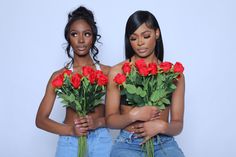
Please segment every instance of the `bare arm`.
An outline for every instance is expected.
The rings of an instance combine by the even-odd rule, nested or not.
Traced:
[[[183,128],[184,109],[184,100],[185,86],[185,82],[184,75],[182,75],[180,79],[179,79],[177,83],[177,87],[172,96],[172,104],[170,109],[171,117],[170,121],[167,128],[162,132],[165,134],[174,136],[180,134]]]
[[[130,115],[131,114],[122,114],[121,116],[120,109],[120,90],[113,80],[113,79],[118,72],[119,72],[118,67],[114,68],[112,68],[108,76],[108,81],[106,97],[106,111],[105,109],[106,117],[106,122],[108,127],[110,128],[121,129],[125,127],[134,121]]]
[[[73,135],[73,126],[59,123],[49,118],[51,112],[53,107],[56,96],[54,89],[51,84],[52,79],[54,78],[56,74],[53,74],[48,83],[45,94],[41,102],[36,116],[36,120],[35,122],[37,127],[49,132],[62,135]]]

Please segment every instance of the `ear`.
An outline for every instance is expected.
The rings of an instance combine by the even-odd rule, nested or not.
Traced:
[[[158,29],[157,28],[155,32],[156,36],[156,41],[160,36],[160,30]]]

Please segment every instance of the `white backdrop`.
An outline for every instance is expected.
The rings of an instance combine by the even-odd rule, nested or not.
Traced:
[[[99,57],[102,63],[112,66],[124,59],[124,47],[123,40],[125,23],[130,14],[139,9],[151,11],[158,19],[163,35],[165,50],[165,60],[174,62],[179,61],[185,65],[186,89],[186,101],[184,130],[176,139],[187,157],[204,157],[209,156],[220,157],[224,156],[228,157],[236,155],[235,142],[236,138],[235,134],[236,130],[234,118],[236,108],[235,97],[235,66],[234,61],[236,57],[235,51],[236,23],[235,10],[236,2],[232,0],[200,0],[196,1],[182,0],[175,1],[153,0],[125,0],[109,1],[102,0],[96,1],[89,0],[71,1],[65,0],[37,1],[25,0],[15,1],[11,0],[5,1],[1,0],[0,5],[0,52],[1,56],[0,61],[1,72],[0,83],[0,140],[0,157],[50,157],[54,155],[58,135],[51,134],[36,128],[34,121],[38,106],[43,96],[47,82],[52,72],[62,67],[67,60],[62,45],[65,41],[63,37],[63,30],[67,20],[67,13],[80,5],[83,5],[94,11],[103,44],[97,46],[101,49]],[[59,121],[63,121],[64,109],[57,101],[53,110],[51,117]]]

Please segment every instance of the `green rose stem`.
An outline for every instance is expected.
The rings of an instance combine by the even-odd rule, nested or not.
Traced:
[[[150,157],[154,157],[154,147],[153,138],[149,139],[143,146],[144,147],[143,150],[144,148],[146,153],[145,156]]]
[[[78,147],[79,145],[78,150],[78,157],[85,157],[87,150],[87,138],[84,134],[83,136],[79,136],[78,139]],[[85,114],[78,114],[81,116],[85,116]]]
[[[86,153],[87,149],[87,140],[86,136],[80,136],[78,142],[79,147],[78,150],[79,148],[78,153],[78,157],[84,157]]]
[[[83,135],[84,136],[77,137],[79,138],[78,141],[78,147],[79,145],[78,150],[78,157],[85,157],[87,150],[87,137]],[[78,113],[79,116],[86,116],[86,111],[82,111],[82,113]],[[86,100],[84,99],[83,107],[82,109],[85,109],[86,104]],[[86,94],[85,89],[84,92],[84,97],[85,99]]]

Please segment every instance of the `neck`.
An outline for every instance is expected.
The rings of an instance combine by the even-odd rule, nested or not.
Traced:
[[[144,57],[140,57],[136,55],[133,56],[132,59],[133,60],[135,61],[139,59],[144,59],[146,63],[150,63],[154,62],[158,63],[158,60],[154,53],[152,53],[152,54],[148,56],[143,58]]]
[[[94,64],[94,63],[90,55],[85,55],[87,56],[75,56],[74,59],[74,65],[72,66],[76,67],[91,66],[95,65]]]

